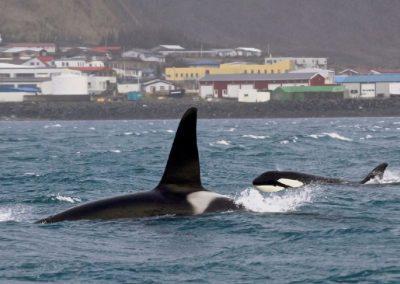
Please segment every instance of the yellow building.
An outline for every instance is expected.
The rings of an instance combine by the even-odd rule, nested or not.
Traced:
[[[172,81],[179,81],[198,80],[208,74],[264,74],[285,73],[293,69],[293,63],[290,59],[272,64],[238,64],[232,63],[222,64],[218,67],[211,66],[191,67],[170,67],[165,69],[166,79]]]

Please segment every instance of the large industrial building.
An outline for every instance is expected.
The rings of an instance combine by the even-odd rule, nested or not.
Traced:
[[[244,89],[262,91],[272,91],[279,87],[292,86],[320,86],[325,84],[325,79],[320,74],[312,73],[284,73],[282,74],[251,74],[207,75],[199,81],[200,83],[200,96],[204,98],[212,97],[227,98],[238,98],[240,91]]]
[[[218,66],[208,66],[186,67],[176,67],[166,68],[165,71],[166,79],[172,81],[196,81],[205,76],[205,75],[228,74],[272,74],[289,72],[292,68],[292,63],[288,60],[286,61],[281,61],[277,63],[273,64],[251,64],[237,63],[239,64],[232,63],[222,64]]]
[[[337,84],[344,86],[346,90],[346,97],[351,98],[368,98],[385,97],[400,96],[400,73],[395,74],[388,74],[366,75],[344,76],[337,76],[335,79]]]

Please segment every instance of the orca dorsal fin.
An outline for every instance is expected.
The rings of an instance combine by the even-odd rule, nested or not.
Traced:
[[[197,108],[189,108],[182,117],[176,133],[175,137],[162,178],[156,189],[164,191],[187,193],[203,190],[201,183],[199,157],[197,145],[197,136],[196,132],[197,116]]]
[[[382,179],[385,171],[388,165],[387,163],[382,163],[372,170],[360,183],[363,184],[367,183],[367,182],[376,178]]]

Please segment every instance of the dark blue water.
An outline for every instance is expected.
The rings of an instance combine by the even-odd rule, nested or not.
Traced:
[[[288,169],[360,181],[373,167],[384,161],[389,162],[389,169],[382,183],[400,182],[400,118],[362,118],[356,119],[218,120],[199,120],[198,133],[203,182],[207,188],[231,196],[246,206],[251,212],[214,214],[192,217],[166,217],[106,222],[81,221],[42,225],[32,224],[36,220],[86,201],[154,188],[162,173],[178,121],[14,122],[0,122],[0,280],[7,282],[19,281],[125,283],[172,283],[185,281],[199,283],[310,283],[345,282],[400,283],[400,185],[378,184],[361,187],[337,186],[314,186],[272,194],[261,193],[250,188],[252,179],[265,170]]]

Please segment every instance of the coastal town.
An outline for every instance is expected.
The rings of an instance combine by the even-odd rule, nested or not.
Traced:
[[[150,49],[129,48],[121,46],[68,46],[51,43],[14,43],[0,42],[0,102],[92,102],[101,104],[116,102],[135,102],[149,97],[158,100],[169,98],[189,98],[211,102],[227,100],[246,103],[260,103],[272,101],[300,101],[317,100],[321,101],[355,99],[380,99],[400,97],[400,71],[368,68],[331,68],[326,57],[305,57],[294,55],[290,57],[275,57],[270,52],[253,47],[243,47],[200,49],[189,49],[177,44],[161,44]]]

